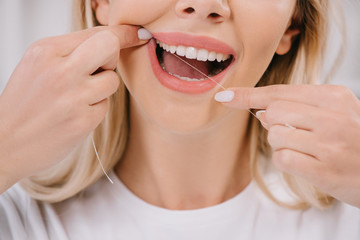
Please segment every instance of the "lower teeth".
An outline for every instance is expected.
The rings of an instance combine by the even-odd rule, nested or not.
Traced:
[[[178,78],[182,80],[189,81],[189,82],[202,81],[208,79],[206,78],[198,79],[194,79],[186,77],[182,77],[178,75],[174,74],[173,74],[169,72],[169,74]]]
[[[170,72],[167,71],[164,66],[162,66],[163,70],[167,72],[169,74],[179,79],[190,82],[197,82],[202,81],[207,79],[208,78],[195,79],[193,78],[183,77],[176,74],[174,74]]]

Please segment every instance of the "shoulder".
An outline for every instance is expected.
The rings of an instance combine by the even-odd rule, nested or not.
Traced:
[[[0,195],[0,239],[48,239],[52,232],[57,231],[58,226],[54,226],[53,222],[56,222],[56,216],[50,204],[35,200],[30,197],[19,185],[16,185]]]
[[[21,206],[26,206],[31,200],[31,199],[22,189],[19,185],[14,185],[13,187],[7,190],[7,191],[0,195],[0,209],[3,211],[7,211],[5,210],[13,207],[16,208],[21,208]]]
[[[30,207],[32,199],[23,191],[19,185],[15,185],[2,194],[0,196],[0,211],[1,221],[5,221],[3,220],[6,219],[13,221],[17,221],[20,218],[25,216],[27,211]],[[10,222],[6,223],[10,225]],[[3,224],[0,225],[3,226]]]
[[[265,228],[269,228],[271,232],[274,228],[277,232],[281,229],[281,234],[288,235],[294,234],[301,239],[360,239],[360,209],[349,205],[339,201],[335,201],[331,207],[325,209],[321,209],[313,207],[302,210],[295,210],[278,205],[272,200],[258,187],[256,187],[256,197],[258,200],[258,207],[262,214],[259,221],[264,223]],[[291,190],[284,181],[282,174],[275,171],[268,171],[265,176],[265,183],[269,190],[276,199],[284,203],[292,204],[297,202],[297,197],[293,194]]]
[[[0,227],[1,237],[4,237],[4,239],[28,239],[29,237],[26,232],[26,223],[23,221],[25,220],[30,203],[30,199],[22,190],[19,185],[16,185],[0,195]]]

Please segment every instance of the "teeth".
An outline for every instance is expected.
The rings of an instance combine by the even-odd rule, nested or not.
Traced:
[[[220,62],[228,60],[231,56],[227,54],[218,53],[211,51],[211,52],[205,49],[198,49],[194,47],[176,46],[171,46],[157,40],[157,44],[166,51],[171,53],[173,54],[175,53],[180,56],[185,57],[189,59],[196,59],[199,61],[212,61],[210,62],[216,61]]]
[[[197,60],[200,61],[207,61],[209,56],[209,51],[204,49],[200,49],[197,54]]]
[[[177,55],[181,56],[185,56],[186,54],[186,47],[182,46],[178,46],[176,52]]]
[[[170,51],[172,54],[176,53],[177,49],[177,47],[175,46],[170,46]]]
[[[193,47],[187,47],[186,50],[186,58],[191,59],[196,59],[197,57],[197,50]]]
[[[224,54],[218,53],[216,58],[218,62],[221,62],[224,56],[222,55]]]
[[[208,79],[206,78],[198,79],[194,79],[186,77],[183,77],[176,74],[174,74],[170,72],[168,72],[169,74],[178,78],[182,80],[189,81],[189,82],[202,81]]]
[[[182,80],[192,82],[198,81],[202,81],[208,79],[208,78],[195,79],[186,77],[178,76],[180,75],[174,74],[172,73],[167,71],[165,67],[166,66],[161,65],[163,66],[161,66],[164,71],[165,71],[169,74]]]
[[[208,58],[209,61],[215,61],[217,56],[217,53],[215,52],[210,52]]]

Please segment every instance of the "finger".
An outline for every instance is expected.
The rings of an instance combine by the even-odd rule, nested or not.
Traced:
[[[310,131],[314,131],[317,127],[321,127],[321,124],[328,119],[332,117],[334,113],[331,111],[327,110],[317,107],[301,103],[285,101],[276,101],[270,104],[269,104],[266,110],[262,115],[261,118],[267,125],[269,128],[273,125],[284,125],[288,124],[296,128]]]
[[[116,66],[117,62],[119,58],[120,50],[120,46],[118,37],[110,31],[101,31],[85,41],[69,55],[68,60],[70,65],[75,67],[74,69],[80,70],[86,74],[91,74],[95,72],[100,67],[105,70],[113,70]]]
[[[272,157],[272,161],[275,167],[281,171],[303,178],[311,182],[317,182],[318,177],[320,177],[322,172],[324,168],[323,164],[315,159],[311,156],[291,150],[287,149],[282,149],[274,152]]]
[[[90,80],[85,83],[87,91],[85,92],[85,96],[83,97],[87,100],[85,100],[89,105],[93,105],[98,103],[109,97],[117,91],[119,84],[119,76],[113,71],[108,70],[97,74],[93,76],[92,75]]]
[[[89,122],[90,126],[88,127],[88,131],[92,131],[93,130],[102,122],[105,117],[105,116],[109,109],[110,103],[109,99],[107,98],[93,105],[89,106],[87,110],[87,114],[85,114],[85,116],[87,119],[91,119],[90,124]]]
[[[138,36],[138,31],[140,28],[136,26],[126,25],[118,25],[116,26],[110,26],[112,27],[104,26],[100,26],[77,32],[61,36],[48,38],[44,41],[52,42],[58,49],[58,54],[61,56],[66,56],[70,54],[85,41],[96,34],[103,31],[110,31],[114,33],[119,39],[120,45],[120,49],[131,47],[144,44],[148,42],[148,40],[140,40]]]
[[[286,126],[282,125],[274,125],[269,128],[268,135],[268,141],[272,148],[276,151],[283,149],[288,149],[292,150],[309,155],[314,156],[314,158],[318,158],[317,154],[319,151],[316,137],[314,133],[307,131],[299,129],[292,129]]]
[[[313,85],[273,85],[269,86],[254,88],[232,88],[227,90],[228,100],[225,95],[223,99],[219,97],[216,98],[218,101],[223,102],[226,106],[239,109],[266,109],[270,103],[275,101],[282,100],[298,102],[315,106],[319,106],[319,93],[323,92],[319,86]],[[221,95],[224,92],[219,92],[217,96]],[[233,94],[230,94],[232,90]]]

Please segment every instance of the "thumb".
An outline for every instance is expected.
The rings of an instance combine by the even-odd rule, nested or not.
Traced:
[[[152,34],[147,30],[145,28],[141,28],[129,25],[120,25],[116,26],[112,26],[109,30],[111,31],[119,38],[120,42],[120,49],[122,49],[137,46],[142,45],[148,42],[148,40],[152,38]]]
[[[265,87],[263,88],[238,87],[240,88],[230,88],[225,91],[219,92],[215,95],[215,100],[222,103],[228,107],[246,110],[247,109],[266,109],[267,106],[272,99],[271,98],[269,92],[267,92]]]

